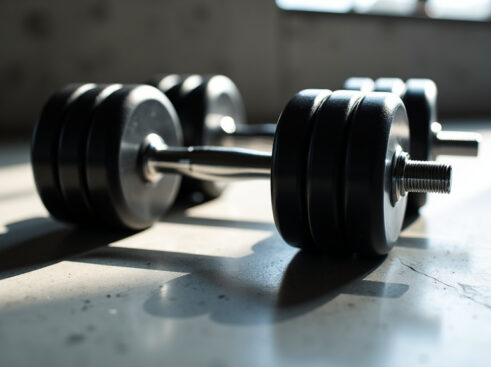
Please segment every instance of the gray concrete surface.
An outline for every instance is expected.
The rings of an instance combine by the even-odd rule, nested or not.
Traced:
[[[344,260],[308,256],[285,244],[274,229],[269,200],[269,183],[257,181],[231,185],[222,198],[169,215],[151,229],[129,236],[72,229],[50,219],[35,192],[29,166],[27,143],[0,149],[0,156],[10,156],[12,163],[0,162],[0,366],[244,366],[411,366],[489,366],[491,341],[491,235],[489,223],[491,212],[491,185],[489,167],[491,163],[491,124],[488,120],[480,157],[476,159],[440,157],[454,166],[453,193],[448,196],[433,195],[419,218],[403,232],[398,243],[388,257],[370,261]]]
[[[209,1],[189,0],[142,1],[124,0],[71,1],[49,0],[41,2],[33,0],[10,1],[4,0],[0,2],[0,136],[18,133],[29,134],[42,105],[54,90],[71,81],[118,82],[141,82],[155,73],[170,72],[223,73],[236,81],[244,96],[249,118],[257,122],[274,120],[293,93],[305,87],[339,88],[346,77],[355,75],[370,76],[431,77],[440,87],[440,112],[445,115],[490,115],[489,99],[491,80],[491,22],[480,23],[453,21],[437,21],[370,16],[337,15],[289,12],[278,9],[273,0],[213,0]]]

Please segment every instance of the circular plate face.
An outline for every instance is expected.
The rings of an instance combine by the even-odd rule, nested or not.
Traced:
[[[364,92],[364,93],[373,91],[375,86],[373,79],[369,78],[361,77],[352,77],[347,79],[343,85],[342,89],[347,90],[351,90]]]
[[[31,148],[31,159],[34,178],[37,190],[43,203],[52,216],[60,220],[70,222],[73,220],[65,203],[59,184],[57,159],[58,155],[58,146],[60,130],[64,117],[69,105],[80,96],[96,86],[93,84],[71,84],[54,94],[45,105],[34,129]]]
[[[176,112],[167,97],[155,88],[147,85],[133,86],[127,85],[113,93],[101,102],[93,114],[92,124],[89,133],[87,147],[86,168],[87,182],[92,204],[100,220],[112,225],[133,229],[143,229],[153,224],[172,206],[179,187],[181,175],[165,174],[156,182],[149,182],[143,178],[142,156],[141,152],[145,138],[152,133],[159,135],[168,146],[181,146],[182,136]]]
[[[377,78],[375,82],[373,91],[380,92],[386,92],[395,94],[401,98],[404,94],[406,86],[403,80],[398,78]]]
[[[345,222],[346,238],[355,251],[367,255],[383,255],[389,251],[399,236],[405,212],[407,196],[403,196],[394,206],[391,201],[393,157],[398,147],[407,152],[409,148],[409,130],[405,108],[400,98],[390,93],[369,93],[361,101],[352,115],[347,158],[345,165]]]
[[[409,124],[411,140],[409,152],[412,160],[428,160],[432,159],[432,140],[431,123],[436,121],[437,88],[434,82],[429,79],[409,79],[406,83],[406,91],[403,97],[403,101],[406,107],[409,120]],[[427,197],[427,193],[408,193],[408,214],[414,214],[421,207],[425,205]]]
[[[331,96],[321,105],[316,115],[315,123],[313,128],[308,157],[308,164],[306,178],[307,204],[309,223],[312,236],[318,247],[331,252],[346,253],[351,251],[344,237],[344,163],[346,159],[347,142],[349,131],[349,121],[350,115],[363,96],[361,92],[341,90],[333,92]]]
[[[318,109],[331,94],[330,90],[305,90],[300,92],[291,99],[280,116],[273,145],[271,176],[271,192],[273,212],[276,227],[285,241],[294,246],[304,248],[316,248],[311,237],[308,221],[306,198],[306,176],[308,152],[313,125]]]
[[[79,223],[89,223],[94,220],[95,214],[90,202],[87,187],[85,169],[85,160],[87,140],[92,114],[98,104],[116,90],[122,87],[119,83],[111,85],[100,85],[88,91],[72,102],[65,115],[64,121],[61,129],[58,148],[58,167],[60,186],[63,195],[67,206],[73,218]]]

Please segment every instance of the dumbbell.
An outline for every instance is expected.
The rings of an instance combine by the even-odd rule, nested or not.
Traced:
[[[253,137],[274,137],[276,127],[276,123],[256,124],[247,124],[242,97],[235,83],[229,78],[223,75],[212,74],[208,75],[190,74],[162,74],[151,77],[146,83],[155,87],[165,93],[175,108],[181,121],[184,139],[184,144],[188,146],[195,145],[211,144],[221,146],[225,145],[224,140],[228,138]]]
[[[408,192],[450,192],[451,167],[442,163],[409,160],[409,129],[404,105],[399,98],[389,93],[364,93],[353,91],[303,90],[289,101],[278,120],[272,153],[237,148],[204,146],[183,147],[181,127],[175,110],[166,96],[156,88],[146,85],[70,85],[53,95],[46,104],[34,130],[31,155],[36,186],[44,205],[54,217],[70,223],[86,225],[101,225],[138,230],[151,226],[170,208],[176,196],[181,176],[207,180],[231,181],[249,179],[270,178],[273,215],[277,229],[287,243],[301,248],[339,253],[355,253],[378,255],[387,253],[398,238],[403,220]]]
[[[379,78],[374,81],[370,78],[357,77],[347,79],[342,89],[353,90],[358,90],[394,93],[402,99],[406,107],[409,120],[410,136],[410,150],[411,158],[417,160],[434,160],[439,155],[477,156],[480,139],[480,135],[476,133],[443,131],[440,123],[436,122],[437,106],[437,86],[431,79],[409,79],[405,82],[398,78]],[[410,215],[415,214],[426,203],[427,195],[423,193],[410,193],[408,200],[408,211]]]
[[[243,100],[237,87],[231,79],[223,75],[173,74],[160,74],[149,79],[146,83],[155,87],[164,92],[176,109],[183,131],[184,146],[203,145],[225,146],[248,145],[250,138],[268,138],[271,142],[274,137],[276,127],[276,123],[264,124],[247,124]],[[184,177],[181,187],[181,194],[185,198],[203,195],[204,199],[212,199],[220,196],[226,186],[224,182],[215,182]]]

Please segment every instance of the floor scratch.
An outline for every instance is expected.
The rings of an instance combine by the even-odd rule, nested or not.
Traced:
[[[491,304],[481,301],[477,299],[472,295],[468,294],[468,289],[471,288],[473,292],[473,294],[479,296],[480,294],[472,287],[467,285],[463,285],[459,283],[457,283],[460,287],[447,283],[433,276],[428,274],[405,262],[398,256],[397,258],[402,265],[417,273],[433,280],[454,290],[462,297],[470,300],[491,310]]]

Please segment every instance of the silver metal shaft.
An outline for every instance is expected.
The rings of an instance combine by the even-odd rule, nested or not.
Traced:
[[[164,144],[162,140],[158,141],[159,137],[154,136],[146,139],[151,141],[145,150],[145,157],[147,169],[151,177],[155,172],[168,173],[176,173],[197,179],[215,181],[231,181],[253,179],[269,179],[271,167],[271,154],[249,149],[216,147],[169,147]]]
[[[434,122],[431,127],[433,138],[433,157],[440,155],[455,155],[462,156],[477,157],[478,155],[479,144],[481,140],[481,135],[477,133],[456,131],[443,131],[440,123]]]

